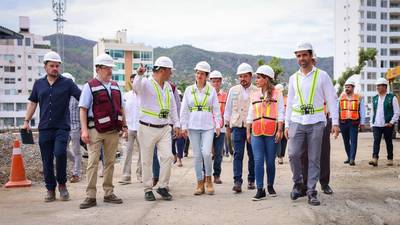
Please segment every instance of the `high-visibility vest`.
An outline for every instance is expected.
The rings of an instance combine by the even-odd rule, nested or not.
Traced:
[[[165,81],[164,85],[167,85],[166,89],[166,98],[164,102],[163,100],[161,92],[161,91],[156,82],[152,79],[151,80],[152,84],[157,96],[157,100],[160,110],[159,112],[156,112],[142,108],[141,107],[141,112],[145,114],[146,115],[157,118],[161,118],[165,119],[169,117],[168,116],[170,111],[170,97],[171,99],[170,93],[170,89],[166,82]]]
[[[220,91],[221,92],[217,94],[218,99],[220,108],[221,116],[223,118],[223,117],[225,109],[227,98],[227,94],[226,92]],[[223,127],[224,121],[223,119],[222,118],[221,122],[221,127]]]
[[[319,69],[316,69],[314,73],[313,74],[313,78],[312,83],[308,97],[308,102],[306,103],[303,96],[303,93],[300,87],[299,81],[299,77],[300,75],[298,71],[295,75],[296,81],[295,88],[296,92],[296,96],[298,96],[300,100],[300,107],[296,108],[297,107],[292,107],[293,112],[296,114],[300,115],[311,114],[322,113],[324,112],[324,108],[323,106],[317,107],[314,105],[314,99],[315,93],[317,86],[317,82],[319,74]]]
[[[339,111],[340,120],[359,120],[360,118],[359,108],[360,96],[356,94],[353,94],[351,98],[348,98],[346,94],[342,93],[340,97],[339,103],[339,107],[340,113]]]
[[[265,97],[261,92],[261,88],[257,91],[251,94],[251,103],[253,107],[253,113],[252,132],[254,136],[259,136],[263,135],[266,136],[271,136],[275,135],[277,127],[278,107],[278,97],[281,91],[274,89],[272,98],[267,102]]]
[[[207,102],[210,95],[210,87],[207,83],[206,86],[206,88],[205,95],[200,103],[197,97],[194,84],[192,87],[192,93],[194,102],[194,106],[188,108],[190,112],[196,111],[200,111],[211,112],[212,110],[211,106],[207,106]]]

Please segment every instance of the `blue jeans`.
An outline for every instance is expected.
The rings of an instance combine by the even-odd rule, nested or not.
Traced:
[[[357,148],[358,134],[358,122],[357,124],[352,121],[348,120],[344,121],[346,122],[341,122],[340,125],[340,130],[342,134],[343,141],[345,146],[345,150],[347,155],[348,160],[355,160]]]
[[[275,168],[276,148],[277,144],[275,142],[275,136],[253,136],[252,134],[251,141],[254,157],[255,171],[255,175],[257,188],[264,188],[264,161],[267,165],[267,178],[268,186],[273,186],[275,177]]]
[[[200,181],[204,179],[203,170],[203,164],[205,171],[205,176],[212,176],[212,155],[211,153],[214,133],[214,129],[206,130],[199,130],[189,129],[189,136],[190,142],[192,146],[194,158],[194,162],[197,181]]]
[[[222,155],[223,150],[225,137],[225,133],[220,133],[220,134],[217,138],[215,134],[214,135],[213,143],[214,151],[214,156],[213,171],[214,169],[213,176],[219,177],[221,174],[221,166],[223,154]]]
[[[391,127],[373,127],[373,135],[374,139],[373,152],[373,158],[379,158],[380,144],[382,137],[383,134],[386,143],[387,153],[387,159],[389,160],[393,160],[393,147],[392,136],[394,127],[393,126]]]
[[[46,188],[49,190],[56,190],[57,183],[62,185],[66,184],[67,180],[67,175],[66,171],[67,167],[67,145],[69,137],[69,131],[60,129],[50,129],[46,130],[39,130],[39,143],[42,160],[44,177]],[[54,170],[54,156],[56,160],[56,175],[55,177]]]
[[[249,158],[248,163],[248,181],[250,182],[254,182],[255,178],[254,165],[254,161],[252,149],[251,144],[247,142],[246,133],[246,128],[239,128],[235,127],[233,128],[232,128],[234,152],[233,170],[234,174],[234,182],[237,183],[243,183],[242,174],[244,153],[245,145],[247,145],[247,153]]]
[[[174,155],[178,155],[176,156],[181,159],[183,158],[183,154],[185,146],[185,139],[183,138],[176,138],[178,139],[173,139],[172,144],[172,152]]]
[[[153,164],[152,168],[153,174],[153,178],[159,179],[157,178],[159,178],[160,170],[160,166],[158,158],[157,149],[157,147],[154,148],[153,160]]]

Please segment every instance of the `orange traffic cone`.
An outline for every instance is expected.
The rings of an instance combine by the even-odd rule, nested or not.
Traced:
[[[22,155],[20,148],[20,144],[19,140],[15,140],[13,145],[13,149],[12,162],[10,176],[10,181],[6,183],[5,187],[7,188],[14,187],[24,187],[31,186],[31,181],[26,178],[24,165]]]

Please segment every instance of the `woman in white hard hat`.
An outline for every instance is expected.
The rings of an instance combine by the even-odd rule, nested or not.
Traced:
[[[212,173],[212,148],[214,133],[214,128],[217,136],[220,134],[221,117],[216,90],[208,83],[206,81],[211,69],[209,64],[203,60],[197,64],[195,68],[195,84],[187,87],[184,93],[180,115],[183,136],[185,137],[189,136],[190,142],[193,148],[195,169],[197,181],[197,187],[194,193],[196,195],[200,195],[206,193],[211,195],[214,194],[214,190],[211,177]],[[203,164],[204,162],[205,176],[203,173]]]
[[[283,97],[282,92],[276,89],[272,83],[275,75],[273,69],[267,65],[263,65],[258,68],[256,72],[257,76],[256,80],[257,90],[252,92],[250,96],[251,101],[248,112],[247,121],[247,139],[252,145],[255,167],[255,174],[257,190],[257,194],[253,198],[254,201],[258,201],[263,199],[267,196],[264,187],[264,161],[267,165],[268,187],[268,192],[270,196],[275,197],[276,193],[273,187],[275,176],[275,168],[276,146],[282,138],[283,134],[284,108]]]

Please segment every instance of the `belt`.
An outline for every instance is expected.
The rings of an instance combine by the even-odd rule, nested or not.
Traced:
[[[162,128],[169,125],[169,124],[156,125],[154,124],[148,123],[141,121],[139,121],[140,124],[146,126],[154,128]]]

